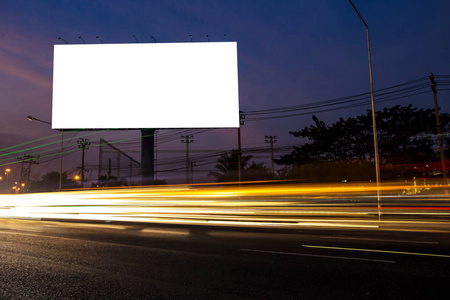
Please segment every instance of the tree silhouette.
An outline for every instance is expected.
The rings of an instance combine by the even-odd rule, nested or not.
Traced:
[[[262,162],[258,163],[252,162],[245,170],[243,176],[243,180],[247,181],[251,181],[268,180],[275,179],[275,174]]]
[[[340,180],[350,176],[354,180],[369,180],[374,179],[373,165],[374,154],[372,120],[371,111],[366,111],[368,113],[346,119],[340,118],[335,124],[327,125],[313,115],[314,124],[299,131],[290,132],[294,137],[306,138],[308,142],[294,148],[291,154],[285,155],[274,161],[278,164],[286,167],[281,171],[284,177],[322,178],[324,180]],[[436,154],[436,122],[434,110],[413,108],[412,106],[398,106],[390,108],[385,108],[381,111],[376,112],[377,129],[380,163],[383,168],[382,178],[402,178],[423,175],[412,172],[410,168],[401,168],[397,166],[434,162],[440,160]],[[448,128],[449,114],[441,114],[441,121],[444,131]]]
[[[215,167],[218,171],[211,171],[208,175],[212,177],[215,177],[217,182],[234,182],[238,181],[238,150],[232,150],[230,154],[226,152],[220,155],[218,162]],[[275,176],[268,167],[263,164],[265,163],[258,163],[252,162],[250,165],[249,162],[253,157],[250,155],[241,155],[241,181],[248,181],[267,180],[274,179]]]
[[[29,192],[44,192],[57,191],[59,188],[60,172],[53,171],[43,175],[41,180],[31,182]],[[76,187],[76,183],[72,180],[67,177],[67,173],[63,171],[61,178],[62,188],[72,188]]]
[[[238,181],[238,162],[239,158],[238,154],[238,150],[232,150],[230,154],[226,152],[220,155],[220,157],[218,160],[218,164],[215,165],[215,168],[219,171],[213,171],[209,172],[208,176],[215,177],[217,182],[233,182]],[[241,170],[245,170],[249,161],[253,157],[250,155],[241,155]]]

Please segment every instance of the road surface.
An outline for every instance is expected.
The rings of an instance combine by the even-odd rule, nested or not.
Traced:
[[[0,219],[0,299],[414,299],[450,299],[448,284],[450,277],[450,227],[442,223],[438,224],[386,223],[377,229],[351,228],[337,228],[267,229],[170,225],[158,225],[118,222],[61,222],[55,221]]]

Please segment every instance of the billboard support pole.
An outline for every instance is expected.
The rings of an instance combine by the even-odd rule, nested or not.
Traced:
[[[154,183],[154,139],[155,129],[141,129],[141,185],[153,185]]]

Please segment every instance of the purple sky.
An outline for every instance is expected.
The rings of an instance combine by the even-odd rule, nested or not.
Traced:
[[[0,6],[0,149],[55,135],[55,137],[35,143],[4,150],[8,152],[53,142],[49,147],[35,149],[0,158],[0,168],[4,168],[14,157],[46,150],[38,155],[44,156],[57,153],[59,135],[45,124],[26,120],[26,115],[51,122],[53,45],[61,42],[59,36],[71,43],[81,43],[80,36],[88,43],[98,43],[97,35],[106,43],[132,43],[134,34],[140,42],[153,42],[152,35],[160,42],[188,42],[191,33],[194,41],[207,41],[206,34],[213,41],[224,41],[224,36],[238,44],[240,104],[242,111],[255,110],[310,103],[368,92],[370,88],[365,28],[348,1],[325,0],[319,1],[285,0],[233,1],[121,1],[115,0],[91,1],[59,0],[1,0]],[[374,84],[375,90],[429,75],[430,71],[440,75],[450,75],[450,18],[450,2],[417,0],[375,1],[353,0],[369,27],[370,31]],[[278,135],[278,146],[293,145],[298,141],[287,133],[311,125],[311,114],[297,117],[246,123],[242,129],[242,147],[269,147],[264,142],[264,135]],[[236,130],[216,130],[195,135],[195,141],[191,146],[191,150],[219,149],[228,150],[237,147]],[[139,131],[97,132],[89,137],[95,143],[102,137],[111,142],[123,139],[131,139],[116,146],[139,158]],[[400,104],[432,108],[433,104],[431,94],[376,104],[376,110]],[[339,116],[346,117],[364,113],[370,106],[362,106],[357,108],[316,114],[327,122],[335,122]],[[50,155],[33,168],[32,176],[36,177],[51,171],[59,171],[59,160]],[[158,150],[185,150],[177,131],[162,131],[162,137],[172,135],[172,141],[159,144]],[[80,163],[80,152],[74,152],[65,159],[64,171],[73,172]],[[440,91],[438,97],[443,112],[450,112],[448,91]],[[87,152],[88,164],[94,169],[98,163],[98,150],[94,147]],[[84,134],[67,134],[66,148],[76,147],[76,140]],[[183,153],[171,154],[180,158],[179,168],[183,167]],[[170,177],[184,176],[182,169],[178,175],[160,175],[170,181]],[[254,158],[256,162],[267,161],[268,152],[265,158]]]

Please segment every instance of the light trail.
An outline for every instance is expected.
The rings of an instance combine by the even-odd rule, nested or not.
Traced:
[[[274,182],[238,184],[204,184],[105,189],[92,189],[49,193],[11,194],[0,194],[0,218],[9,218],[112,221],[129,222],[228,226],[290,228],[312,227],[332,227],[378,229],[376,185],[358,184],[318,184],[312,185]],[[382,218],[393,218],[417,217],[430,219],[437,217],[439,222],[447,222],[450,215],[450,197],[444,194],[442,186],[426,187],[430,194],[403,196],[401,192],[412,187],[395,184],[385,184],[382,188],[383,197],[381,202]]]

